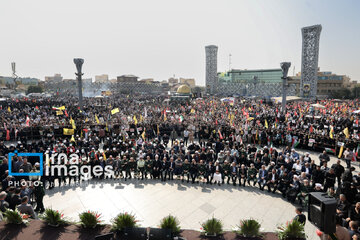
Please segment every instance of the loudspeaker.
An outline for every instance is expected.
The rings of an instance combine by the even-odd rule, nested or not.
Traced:
[[[107,234],[99,235],[95,236],[95,240],[113,240],[114,238],[114,233],[109,233]]]
[[[120,237],[121,235],[120,239],[123,240],[146,240],[147,238],[147,229],[145,228],[126,228],[121,232]]]
[[[150,240],[171,240],[172,238],[172,234],[170,229],[164,229],[154,228],[150,228],[149,239]]]
[[[309,194],[308,211],[308,220],[316,226],[323,232],[326,234],[335,233],[336,229],[336,218],[335,220],[336,212],[336,207],[337,203],[335,198],[329,197],[326,193],[318,192],[313,192]]]

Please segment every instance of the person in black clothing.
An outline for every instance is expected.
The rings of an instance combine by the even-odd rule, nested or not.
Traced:
[[[280,176],[279,182],[278,189],[282,194],[283,197],[286,197],[286,193],[290,185],[291,180],[290,179],[288,175],[287,170],[284,171],[282,176]]]
[[[341,161],[339,160],[338,159],[337,163],[332,165],[331,168],[335,169],[334,170],[337,181],[338,187],[342,186],[341,185],[341,177],[344,172],[345,172],[345,168],[341,165]]]
[[[195,182],[195,180],[198,174],[198,167],[195,159],[193,159],[191,164],[190,167],[189,171],[192,181],[193,185]]]
[[[21,204],[21,198],[20,196],[21,190],[20,188],[16,188],[14,193],[11,197],[9,204],[9,208],[13,210],[15,210],[16,206],[20,204]]]
[[[314,188],[316,183],[321,183],[319,184],[323,185],[324,181],[325,178],[324,173],[321,169],[320,165],[316,165],[315,169],[312,172],[312,187]]]
[[[205,175],[207,182],[205,183],[210,184],[208,183],[212,184],[213,179],[213,175],[215,172],[215,167],[213,165],[212,161],[211,161],[207,164],[206,169]]]
[[[305,225],[306,221],[306,217],[303,213],[303,209],[301,207],[297,207],[295,210],[296,215],[297,214],[294,218],[294,220],[296,220],[304,225]]]
[[[328,188],[332,187],[334,188],[336,177],[334,170],[334,169],[331,168],[328,172],[325,173],[325,178],[324,191],[326,192]]]

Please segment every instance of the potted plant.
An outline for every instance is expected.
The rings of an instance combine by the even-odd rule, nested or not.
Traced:
[[[180,232],[180,228],[178,219],[176,217],[169,215],[165,217],[160,221],[160,228],[163,229],[167,229],[171,230],[172,235],[175,235],[179,233]]]
[[[49,226],[57,227],[66,223],[67,223],[64,219],[64,214],[63,214],[56,210],[50,209],[52,208],[47,208],[42,216],[40,216],[40,219],[44,220]]]
[[[305,240],[306,238],[306,236],[304,228],[304,224],[303,224],[296,220],[292,220],[291,222],[287,222],[286,224],[279,227],[277,233],[280,240]]]
[[[25,214],[21,214],[17,209],[15,210],[8,209],[4,212],[3,216],[6,223],[11,224],[19,224],[19,225],[23,223],[27,224],[29,220],[29,215]]]
[[[221,221],[213,217],[212,218],[207,220],[207,221],[202,224],[201,223],[202,229],[205,233],[205,236],[211,237],[215,237],[221,234],[222,234],[223,230],[223,225]]]
[[[112,230],[119,232],[125,229],[126,228],[133,228],[137,226],[138,219],[137,221],[135,215],[124,212],[126,213],[121,213],[116,216],[112,221]]]
[[[246,238],[247,239],[262,239],[262,234],[261,236],[260,230],[261,224],[257,221],[253,219],[247,219],[245,220],[241,220],[240,222],[239,229],[236,233],[242,237]]]
[[[80,221],[81,225],[85,228],[94,228],[103,221],[99,218],[101,218],[101,214],[96,213],[98,212],[89,211],[85,211],[85,212],[79,214]]]

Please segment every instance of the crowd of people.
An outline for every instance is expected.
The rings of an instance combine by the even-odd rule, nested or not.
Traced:
[[[124,96],[100,99],[88,98],[81,109],[75,103],[75,99],[54,98],[50,99],[14,99],[1,103],[1,114],[0,155],[3,159],[0,168],[0,178],[3,192],[0,193],[0,210],[16,208],[36,218],[36,212],[44,211],[42,200],[47,190],[57,186],[95,179],[109,178],[121,181],[126,181],[132,178],[182,182],[190,184],[217,185],[231,184],[235,187],[257,187],[272,194],[280,194],[289,201],[307,207],[309,193],[315,191],[324,192],[338,200],[337,215],[342,221],[343,226],[352,229],[360,223],[360,175],[354,174],[353,162],[359,160],[359,129],[357,111],[359,105],[358,101],[339,102],[332,100],[324,100],[316,102],[296,102],[288,103],[285,112],[276,104],[266,104],[261,100],[234,99],[235,101],[213,97],[182,102],[164,101],[163,97],[152,98],[148,96],[135,97]],[[16,150],[21,152],[43,153],[45,157],[43,168],[52,165],[72,165],[65,162],[50,162],[53,155],[63,153],[67,156],[77,154],[80,160],[77,166],[100,166],[103,171],[99,176],[90,172],[85,176],[70,176],[65,174],[63,169],[52,174],[41,176],[10,176],[8,166],[8,155]],[[25,173],[40,172],[40,161],[35,156],[23,157],[14,155],[11,160],[12,172]],[[298,149],[320,152],[319,157],[313,160],[308,153],[300,154]],[[334,164],[329,164],[331,154],[340,159]],[[114,174],[107,174],[105,169],[108,165],[112,167]],[[31,182],[40,180],[43,184],[35,186]],[[343,159],[347,166],[343,166]]]

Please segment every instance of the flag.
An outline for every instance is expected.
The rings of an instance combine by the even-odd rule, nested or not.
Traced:
[[[358,144],[356,151],[356,156],[358,156],[360,149],[360,145]]]
[[[268,123],[266,119],[265,120],[265,128],[268,129]]]
[[[60,111],[56,111],[56,115],[59,116],[59,115],[63,115],[63,111],[59,110]]]
[[[63,134],[66,135],[74,135],[74,129],[63,128]]]
[[[141,136],[142,136],[142,137],[145,142],[145,133],[146,135],[145,130],[147,129],[144,129],[144,130]]]
[[[66,116],[66,117],[70,117],[69,116],[66,110],[64,112]]]
[[[166,110],[164,110],[164,121],[168,120],[167,119],[166,114]]]
[[[184,117],[182,115],[181,115],[179,119],[180,124],[182,121],[183,123]]]
[[[219,128],[218,132],[220,139],[223,139],[223,137]]]
[[[105,162],[107,160],[105,152],[103,152],[103,158]]]
[[[249,117],[248,119],[247,117],[247,121],[250,121],[254,119],[253,117]]]
[[[310,133],[314,132],[313,131],[313,126],[311,124],[309,131],[310,129]]]
[[[106,125],[105,128],[106,132],[109,132],[108,125],[106,121]]]
[[[333,135],[334,131],[333,126],[330,126],[330,134],[329,135],[332,140],[334,137]]]
[[[6,141],[9,141],[10,139],[10,130],[6,130]]]
[[[329,153],[335,154],[336,152],[336,150],[334,149],[329,148],[325,148],[325,150],[328,154]]]
[[[340,149],[340,151],[338,157],[339,158],[341,158],[342,154],[343,154],[344,146],[343,144]]]
[[[195,113],[195,109],[191,109],[190,113]]]
[[[11,113],[11,109],[9,105],[7,111]]]
[[[70,117],[70,124],[71,124],[73,129],[76,129],[75,121],[71,118],[73,117]]]
[[[65,110],[65,106],[60,106],[62,107],[52,107],[52,110],[57,110],[57,111],[61,110]]]
[[[144,117],[147,118],[148,114],[147,113],[147,109],[148,108],[144,107]]]
[[[29,127],[30,125],[30,119],[27,115],[26,120],[26,126]]]
[[[136,126],[138,122],[136,116],[136,115],[135,116],[134,114],[133,119]]]
[[[113,115],[119,112],[119,108],[114,108],[116,109],[111,110],[111,114]]]
[[[349,133],[348,127],[346,127],[343,131],[344,135],[345,133],[346,138],[349,138],[350,134]]]
[[[161,134],[160,133],[159,129],[159,125],[157,125],[157,135]]]
[[[73,134],[70,140],[70,142],[76,142],[74,136]]]
[[[98,125],[100,122],[96,114],[95,115],[95,119]]]

